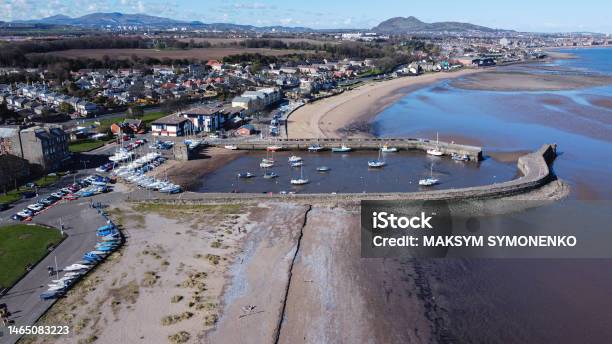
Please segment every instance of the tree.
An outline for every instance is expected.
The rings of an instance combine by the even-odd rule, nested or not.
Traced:
[[[73,113],[75,110],[73,106],[65,102],[64,102],[59,105],[58,110],[63,113]]]

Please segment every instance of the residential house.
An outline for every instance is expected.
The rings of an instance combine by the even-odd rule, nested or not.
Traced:
[[[168,136],[172,137],[183,136],[191,132],[195,132],[195,127],[192,121],[185,117],[178,114],[173,114],[161,118],[151,123],[152,135],[157,136]]]

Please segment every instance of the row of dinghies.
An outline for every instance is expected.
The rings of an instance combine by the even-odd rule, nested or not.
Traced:
[[[48,289],[40,295],[41,299],[46,300],[58,298],[65,294],[77,281],[85,275],[99,263],[103,261],[110,254],[120,247],[122,240],[119,230],[112,222],[108,221],[108,224],[97,229],[96,234],[99,239],[93,250],[87,252],[82,256],[82,260],[73,264],[67,266],[60,271],[56,271],[56,279],[52,279],[50,284],[47,285]],[[63,272],[63,277],[59,277],[59,272]]]

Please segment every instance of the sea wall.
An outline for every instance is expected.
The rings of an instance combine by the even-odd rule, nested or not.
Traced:
[[[531,192],[556,179],[550,168],[556,156],[556,144],[546,144],[536,151],[520,157],[517,164],[521,177],[509,181],[473,187],[416,192],[396,193],[369,193],[365,194],[359,193],[333,194],[293,194],[289,195],[271,194],[241,193],[234,194],[228,193],[205,193],[185,192],[177,200],[176,196],[158,196],[150,201],[166,202],[170,200],[178,203],[203,202],[228,201],[266,199],[275,200],[307,200],[311,202],[319,200],[323,202],[332,201],[358,201],[363,199],[374,200],[395,200],[399,199],[414,200],[469,200],[501,198]]]

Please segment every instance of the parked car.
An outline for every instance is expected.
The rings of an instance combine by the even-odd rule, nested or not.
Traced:
[[[44,209],[44,204],[38,203],[34,203],[36,204],[31,204],[27,206],[28,209],[33,211],[34,212],[38,212]]]
[[[22,221],[26,219],[28,217],[24,217],[20,215],[16,214],[15,214],[11,216],[11,219],[17,221]]]

